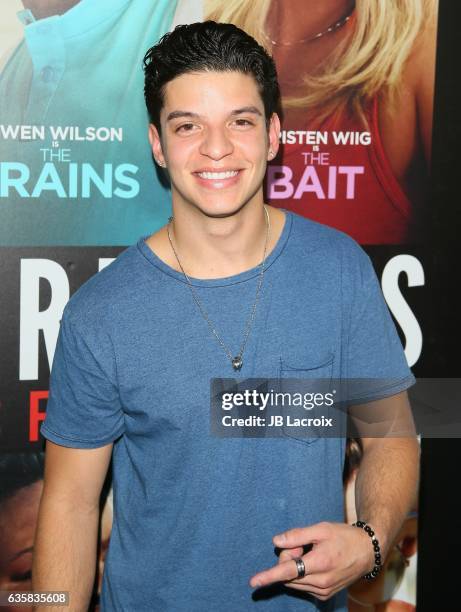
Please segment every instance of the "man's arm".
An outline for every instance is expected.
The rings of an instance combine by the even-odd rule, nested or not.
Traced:
[[[381,547],[383,560],[406,515],[414,504],[418,481],[419,445],[415,436],[411,436],[413,422],[406,391],[367,405],[367,410],[375,409],[393,417],[383,422],[384,431],[406,433],[407,437],[362,438],[364,453],[357,476],[355,493],[358,519],[369,523],[375,532]],[[292,529],[273,538],[273,543],[282,550],[277,565],[252,577],[249,585],[255,587],[265,586],[275,582],[282,582],[291,588],[311,593],[324,601],[374,568],[374,553],[370,538],[363,529],[342,523],[323,523]],[[297,579],[296,564],[291,560],[301,556],[306,565],[306,577]],[[376,419],[364,426],[376,432]],[[302,546],[313,544],[312,550],[304,555]]]
[[[362,438],[363,455],[355,483],[355,494],[357,518],[371,525],[380,543],[383,559],[387,554],[408,513],[416,506],[419,478],[419,466],[420,446],[416,437],[377,437],[373,438]],[[393,396],[392,401],[397,407],[400,414],[411,414],[406,392]],[[405,432],[409,432],[410,427],[405,427]]]
[[[46,446],[44,486],[39,511],[34,547],[32,581],[34,591],[69,591],[70,601],[69,607],[59,607],[39,608],[40,612],[63,610],[70,612],[85,612],[88,608],[95,576],[100,494],[110,461],[113,443],[94,449],[80,449],[64,447],[47,440]]]

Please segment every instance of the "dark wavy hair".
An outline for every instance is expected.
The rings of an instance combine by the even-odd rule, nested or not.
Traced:
[[[232,24],[207,21],[185,25],[180,25],[162,37],[159,42],[148,50],[143,60],[145,78],[144,95],[150,120],[160,133],[160,113],[164,104],[164,93],[166,84],[175,78],[185,73],[214,71],[219,72],[235,71],[253,76],[264,105],[267,126],[273,112],[278,112],[280,105],[280,93],[275,64],[264,48],[245,32]]]

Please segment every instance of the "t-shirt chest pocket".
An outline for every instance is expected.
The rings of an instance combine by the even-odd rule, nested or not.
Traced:
[[[327,433],[332,412],[331,407],[334,401],[334,392],[332,385],[333,366],[335,357],[332,352],[326,352],[322,355],[315,358],[296,355],[285,355],[280,357],[279,372],[279,390],[283,395],[283,406],[279,413],[283,413],[283,424],[281,430],[283,435],[308,445],[316,442]]]

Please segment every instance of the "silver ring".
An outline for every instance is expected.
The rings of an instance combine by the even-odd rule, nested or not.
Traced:
[[[296,558],[294,560],[296,564],[298,575],[297,577],[300,578],[304,577],[306,574],[306,568],[304,562],[302,558]]]

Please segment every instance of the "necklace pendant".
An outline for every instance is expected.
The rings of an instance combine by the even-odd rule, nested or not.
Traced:
[[[239,371],[241,368],[243,364],[243,361],[241,356],[237,356],[232,359],[232,365],[234,369],[234,370]]]

